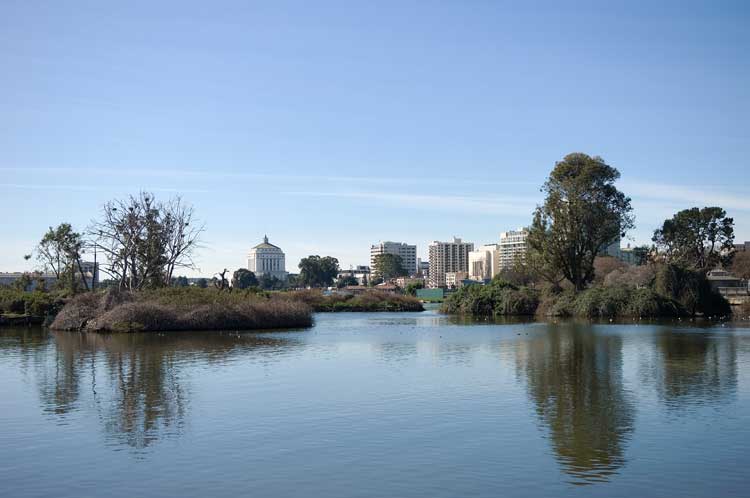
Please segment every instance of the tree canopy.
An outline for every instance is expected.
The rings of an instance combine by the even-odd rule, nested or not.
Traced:
[[[707,271],[719,265],[728,266],[731,262],[734,238],[733,219],[726,216],[725,210],[719,207],[694,207],[677,212],[671,219],[665,220],[661,228],[655,231],[652,239],[662,259],[669,263],[677,264],[700,271]]]
[[[242,289],[246,289],[252,287],[257,287],[259,284],[258,280],[255,274],[251,271],[245,268],[240,268],[233,273],[232,284],[233,288]]]
[[[339,271],[338,259],[328,256],[323,257],[316,255],[311,255],[301,260],[298,266],[300,270],[298,281],[300,285],[307,287],[324,287],[331,286]]]
[[[553,282],[559,274],[566,279],[579,291],[594,279],[594,259],[601,250],[623,236],[634,224],[630,199],[615,187],[615,181],[621,177],[617,169],[607,164],[599,157],[591,157],[582,153],[572,153],[556,164],[548,179],[541,189],[546,195],[544,204],[536,209],[528,238],[529,262],[543,276]]]
[[[349,286],[356,286],[360,284],[357,278],[352,275],[346,275],[346,276],[339,278],[336,283],[338,288],[343,288]]]
[[[88,291],[88,286],[81,263],[81,255],[84,250],[85,243],[82,235],[74,231],[70,223],[61,223],[57,228],[50,227],[37,246],[36,253],[45,270],[55,274],[59,285],[64,283],[70,288],[75,291],[80,282]]]
[[[386,281],[401,276],[405,276],[409,273],[403,268],[402,258],[398,255],[387,253],[375,255],[374,261],[373,274],[381,278]]]

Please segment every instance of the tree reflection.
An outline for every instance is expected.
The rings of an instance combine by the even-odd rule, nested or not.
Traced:
[[[655,336],[656,349],[658,358],[652,369],[659,399],[670,409],[679,410],[693,406],[721,402],[736,392],[737,382],[737,341],[735,336],[728,334],[717,335],[694,330],[685,332],[671,331],[666,330]]]
[[[270,359],[294,346],[294,336],[226,333],[132,334],[106,335],[60,332],[53,333],[56,351],[52,361],[44,361],[37,365],[40,395],[46,410],[56,416],[66,414],[81,405],[80,399],[84,396],[96,407],[96,413],[109,439],[136,449],[144,449],[162,438],[178,436],[183,432],[189,408],[189,384],[188,371],[197,365],[224,362],[235,356],[250,353],[261,359]]]
[[[605,480],[625,464],[624,448],[633,432],[635,407],[622,385],[622,341],[620,337],[594,333],[591,328],[570,324],[560,326],[550,325],[548,333],[519,344],[517,366],[519,373],[525,377],[529,394],[535,405],[539,419],[549,432],[552,448],[563,471],[572,476],[574,484],[587,484]]]

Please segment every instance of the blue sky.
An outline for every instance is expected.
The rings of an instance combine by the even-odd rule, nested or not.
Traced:
[[[647,242],[654,227],[679,209],[720,204],[735,218],[737,239],[750,241],[750,4],[743,2],[503,2],[499,1],[333,2],[101,2],[6,0],[0,3],[0,210],[0,272],[30,268],[23,259],[49,225],[67,221],[84,230],[106,200],[149,189],[164,198],[179,194],[193,204],[207,227],[199,260],[202,275],[243,265],[247,250],[266,234],[287,252],[289,271],[307,254],[336,255],[343,267],[368,263],[369,245],[383,239],[415,243],[423,256],[430,241],[458,236],[476,243],[496,242],[499,232],[528,224],[534,206],[542,200],[539,188],[556,161],[573,150],[599,155],[621,171],[620,188],[633,198],[637,227],[631,234],[633,243]]]

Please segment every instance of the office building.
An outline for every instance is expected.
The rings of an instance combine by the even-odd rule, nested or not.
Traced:
[[[499,273],[501,270],[508,269],[513,267],[517,259],[521,259],[526,255],[527,245],[528,230],[521,228],[517,229],[519,230],[502,232],[497,246],[498,256],[497,255],[498,267],[495,273]]]
[[[417,274],[417,250],[416,245],[410,245],[405,243],[388,241],[385,241],[371,246],[370,265],[374,278],[376,270],[375,261],[377,256],[383,254],[392,254],[400,257],[402,266],[410,276]]]
[[[468,274],[469,266],[469,252],[473,251],[474,247],[473,243],[463,242],[461,238],[454,238],[452,242],[446,242],[434,241],[429,246],[429,285],[431,288],[446,287],[446,273],[465,272]]]

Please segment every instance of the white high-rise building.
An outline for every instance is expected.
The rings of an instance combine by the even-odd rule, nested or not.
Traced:
[[[280,248],[268,242],[268,237],[264,236],[263,242],[250,249],[247,261],[247,268],[251,271],[258,277],[268,275],[283,280],[287,279],[288,274],[285,270],[285,254]]]
[[[479,247],[469,253],[469,264],[468,279],[479,281],[489,280],[499,271],[498,264],[498,248],[497,244],[488,244]]]
[[[515,231],[508,231],[500,233],[500,238],[498,246],[498,267],[495,273],[499,273],[502,270],[512,268],[518,258],[523,258],[526,252],[527,246],[526,240],[528,236],[528,231],[522,227]]]
[[[405,243],[388,241],[385,241],[371,246],[371,252],[370,267],[374,277],[376,269],[375,260],[378,255],[385,254],[392,254],[400,256],[403,268],[407,271],[409,276],[417,274],[417,250],[416,245],[410,245]]]
[[[446,287],[446,273],[453,272],[469,272],[469,254],[474,248],[473,243],[464,242],[459,238],[454,238],[452,242],[444,242],[434,241],[429,246],[429,286],[433,288],[442,288]]]

